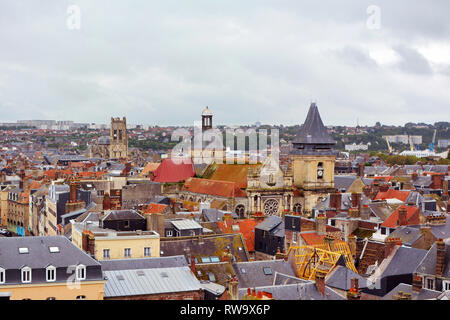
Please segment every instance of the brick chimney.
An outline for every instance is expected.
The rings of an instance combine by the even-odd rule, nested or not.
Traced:
[[[364,177],[364,169],[365,167],[364,163],[358,163],[358,170],[357,175],[360,177]]]
[[[357,257],[356,256],[356,250],[357,246],[356,241],[357,239],[355,235],[351,234],[350,234],[348,238],[348,242],[349,248],[352,254],[353,258]]]
[[[407,209],[403,206],[399,208],[398,215],[398,224],[399,226],[403,226],[407,225]]]
[[[193,274],[196,275],[196,271],[195,258],[194,254],[191,251],[190,258],[190,268]]]
[[[354,207],[360,209],[361,207],[361,201],[362,195],[363,194],[354,192],[351,197],[352,201],[352,207]]]
[[[325,294],[325,275],[322,273],[318,271],[315,276],[315,282],[317,290],[324,296]]]
[[[414,275],[412,285],[412,291],[416,293],[419,293],[421,291],[422,287],[422,280],[420,276],[416,275]]]
[[[77,184],[74,182],[70,182],[70,202],[73,203],[77,201]]]
[[[330,196],[330,208],[334,208],[338,212],[340,211],[341,207],[342,196],[341,193],[337,192],[338,193],[331,193]]]
[[[108,192],[106,192],[103,198],[103,210],[111,210],[111,200]]]
[[[385,247],[384,258],[385,258],[389,257],[393,250],[396,244],[396,239],[394,238],[388,238],[385,243]]]
[[[380,192],[387,192],[389,189],[389,185],[387,184],[382,184],[381,186],[380,184],[379,191]]]
[[[369,220],[370,218],[370,209],[368,205],[366,204],[367,205],[363,205],[361,209],[360,214],[361,219],[365,220]]]
[[[228,294],[229,300],[239,300],[238,291],[238,281],[235,275],[233,277],[229,283],[228,286]],[[247,294],[251,294],[250,288],[248,288]]]
[[[21,190],[24,190],[24,185],[25,175],[25,171],[22,169],[21,168],[19,175],[20,178],[19,187]]]
[[[316,218],[316,231],[318,235],[321,235],[326,234],[326,216],[323,214],[319,214]]]
[[[355,207],[351,208],[349,210],[348,216],[351,218],[358,218],[359,216],[359,209]]]
[[[434,174],[436,175],[432,175],[432,183],[430,187],[433,189],[442,189],[443,185],[443,177],[442,175],[438,175]]]
[[[437,248],[436,257],[436,276],[441,277],[442,277],[445,265],[446,259],[446,247],[444,242],[443,239],[439,239],[436,243],[436,250]]]
[[[350,289],[347,293],[347,300],[360,300],[359,285],[358,281],[359,282],[357,278],[351,278],[351,284]]]

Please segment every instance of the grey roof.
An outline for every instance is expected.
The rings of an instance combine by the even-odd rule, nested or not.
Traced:
[[[436,274],[436,262],[437,248],[435,242],[432,247],[428,251],[423,259],[417,267],[415,272],[423,274],[434,275]],[[450,262],[449,264],[450,256],[450,239],[445,239],[444,241],[446,245],[446,258],[443,275],[444,278],[450,278]]]
[[[255,228],[256,228],[270,232],[272,230],[282,223],[282,218],[278,216],[269,216],[262,222],[255,226]]]
[[[335,175],[334,178],[334,185],[336,189],[340,190],[344,190],[344,192],[349,188],[356,179],[357,178],[356,176],[342,175]]]
[[[352,206],[352,193],[341,193],[341,210],[347,210],[351,208]],[[317,204],[314,208],[318,210],[325,210],[329,208],[330,208],[330,194],[329,194]],[[371,202],[371,200],[363,194],[361,194],[361,204],[364,205],[369,205]]]
[[[101,145],[110,145],[110,136],[102,136],[98,138],[98,144]]]
[[[413,185],[416,187],[428,187],[431,185],[432,181],[432,177],[430,176],[418,176],[417,179],[413,180]]]
[[[106,214],[103,218],[100,219],[103,221],[108,220],[112,220],[133,219],[145,219],[143,216],[136,211],[131,209],[127,209],[129,210],[114,210],[107,213]]]
[[[202,210],[202,214],[206,222],[207,221],[214,222],[218,221],[222,221],[223,219],[224,214],[231,214],[233,218],[238,218],[238,215],[234,212],[228,212],[220,210],[214,208],[210,208],[208,209],[204,209]]]
[[[425,250],[408,247],[402,246],[398,248],[398,249],[383,272],[381,278],[389,276],[396,275],[413,274],[415,270],[427,253],[427,251]]]
[[[141,295],[182,292],[197,291],[203,289],[198,279],[194,276],[189,267],[175,267],[173,268],[162,268],[131,270],[113,270],[104,272],[107,280],[104,286],[104,297],[121,297]]]
[[[393,289],[382,298],[382,300],[392,300],[393,296],[394,295],[398,293],[400,291],[404,293],[410,293],[411,295],[412,300],[421,300],[434,299],[438,297],[442,292],[428,289],[424,288],[423,287],[419,293],[417,293],[413,292],[412,287],[412,285],[408,284],[400,283]]]
[[[295,277],[295,274],[289,262],[279,259],[281,260],[272,260],[256,261],[237,263],[233,264],[233,269],[238,279],[240,288],[256,287],[272,285],[274,282],[276,272]],[[270,275],[265,273],[265,268],[270,268],[266,271],[270,271]]]
[[[401,226],[396,228],[394,232],[389,235],[390,238],[397,238],[401,239],[401,240],[404,245],[411,246],[418,240],[423,236],[420,233],[420,229],[415,227],[405,226]]]
[[[351,278],[358,278],[358,285],[360,289],[366,288],[371,285],[370,281],[351,270],[343,266],[337,265],[328,275],[327,273],[325,284],[328,286],[342,290],[348,291],[351,287]]]
[[[175,220],[171,220],[170,222],[176,229],[181,230],[201,229],[202,229],[202,226],[198,223],[192,219],[179,219]]]
[[[381,202],[373,202],[368,204],[369,207],[372,213],[376,216],[382,221],[384,221],[396,210],[384,201],[379,201]]]
[[[264,291],[272,294],[274,300],[345,300],[345,298],[340,295],[332,289],[326,286],[325,289],[325,294],[324,296],[318,291],[316,286],[313,281],[309,281],[306,283],[300,283],[284,285],[275,285],[259,287],[254,288],[257,291]],[[243,295],[247,293],[247,289],[243,288],[239,290],[239,298],[242,298]]]
[[[311,103],[306,119],[299,133],[294,140],[292,144],[319,144],[334,145],[336,142],[329,136],[328,132],[321,119],[318,109],[317,105],[315,103]]]
[[[99,266],[100,264],[76,246],[64,236],[37,236],[35,237],[10,237],[0,238],[0,267],[7,269],[19,269],[25,266],[35,269],[45,268],[50,265],[58,268],[81,264],[88,266]],[[24,247],[28,248],[28,253],[20,254],[18,249]],[[48,247],[59,247],[59,252],[51,253]]]
[[[161,268],[167,268],[188,266],[186,259],[183,255],[177,255],[179,256],[161,257],[146,258],[132,259],[124,259],[104,260],[100,261],[103,271],[124,270],[142,269]]]
[[[225,286],[219,284],[214,282],[203,280],[201,281],[200,281],[202,288],[206,291],[208,291],[216,295],[220,295],[224,293],[226,289]]]
[[[273,281],[273,285],[279,285],[298,284],[307,283],[310,281],[299,278],[295,277],[295,276],[283,274],[284,273],[275,272],[275,276]]]

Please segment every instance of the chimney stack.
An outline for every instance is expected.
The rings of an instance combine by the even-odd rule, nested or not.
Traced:
[[[235,275],[229,283],[228,294],[229,292],[229,300],[239,300],[238,291],[238,281]],[[249,287],[247,293],[248,294],[252,292],[248,291],[251,289]]]
[[[363,205],[360,212],[360,216],[362,220],[369,220],[370,218],[370,209],[368,205],[366,204],[367,205]]]
[[[196,275],[196,271],[195,258],[194,254],[191,251],[190,258],[190,268],[193,274]]]
[[[341,193],[337,192],[338,193],[331,193],[330,196],[330,208],[332,208],[336,209],[336,212],[339,212],[341,209],[341,205],[342,197]]]
[[[358,300],[360,299],[359,286],[359,280],[356,278],[351,278],[351,284],[350,289],[347,293],[347,300]]]
[[[380,192],[387,192],[389,189],[389,185],[387,184],[382,184],[381,186],[380,184],[379,191]]]
[[[407,225],[407,211],[406,207],[402,206],[399,208],[398,215],[398,224],[399,226],[403,226]]]
[[[71,181],[69,185],[70,187],[70,202],[73,203],[77,201],[77,195],[76,190],[77,192],[77,187],[76,182],[72,181]]]
[[[416,293],[419,293],[421,291],[422,287],[422,280],[420,276],[416,275],[414,275],[412,285],[412,291]]]
[[[319,214],[316,218],[316,231],[318,235],[321,235],[326,234],[326,216],[323,214]]]
[[[106,192],[103,198],[103,210],[111,210],[111,200],[108,192]]]
[[[325,294],[325,275],[321,272],[317,271],[315,277],[315,282],[317,290],[324,296]]]
[[[445,267],[446,250],[445,241],[444,243],[443,239],[439,239],[436,243],[436,247],[437,251],[436,256],[436,276],[441,277],[443,276],[444,267]]]

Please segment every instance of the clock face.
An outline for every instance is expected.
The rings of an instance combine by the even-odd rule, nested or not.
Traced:
[[[319,178],[320,177],[323,177],[323,170],[318,170],[317,174]]]

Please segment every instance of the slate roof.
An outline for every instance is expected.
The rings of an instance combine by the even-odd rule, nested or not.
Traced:
[[[25,266],[35,269],[45,268],[50,265],[57,268],[62,267],[67,267],[71,265],[75,265],[82,264],[86,266],[99,266],[100,264],[76,246],[64,236],[35,236],[33,237],[5,237],[0,238],[0,267],[7,269],[19,269]],[[20,254],[18,249],[24,247],[28,248],[29,253]],[[50,252],[49,247],[59,247],[59,252],[54,253]]]
[[[300,283],[284,285],[275,285],[259,287],[254,288],[257,291],[264,291],[272,294],[273,300],[344,300],[346,299],[332,289],[326,286],[325,289],[325,294],[324,296],[318,291],[314,281],[309,281],[306,283]],[[243,295],[247,293],[247,289],[243,288],[238,290],[240,299]]]
[[[283,222],[281,217],[277,216],[269,216],[262,222],[255,226],[255,229],[258,229],[266,231],[278,237],[284,237],[285,233],[284,222]]]
[[[397,249],[389,263],[382,273],[380,278],[394,275],[413,274],[415,270],[427,253],[427,251],[425,250],[408,247],[402,246]]]
[[[418,240],[423,236],[420,233],[420,229],[415,227],[405,226],[399,226],[394,232],[390,234],[388,238],[399,238],[402,242],[402,244],[409,246],[411,246]]]
[[[434,275],[436,274],[436,260],[437,250],[435,242],[428,251],[416,269],[415,272],[423,274]],[[443,273],[443,278],[450,278],[450,239],[445,239],[444,241],[446,245],[446,254],[445,252],[446,258],[445,265]]]
[[[411,299],[414,300],[423,300],[434,299],[438,297],[442,292],[428,289],[424,288],[423,287],[419,293],[417,293],[413,292],[412,287],[412,285],[408,284],[400,283],[393,289],[382,298],[382,300],[392,300],[392,297],[400,291],[404,293],[410,293],[411,295]]]
[[[317,144],[334,145],[336,142],[329,136],[328,132],[321,119],[318,109],[317,105],[315,103],[311,103],[306,119],[300,131],[296,137],[293,142],[294,146],[297,144]]]
[[[108,212],[106,212],[105,216],[100,220],[104,221],[112,220],[133,219],[145,219],[143,216],[136,211],[131,209],[127,209],[129,210],[115,210]]]
[[[239,288],[249,288],[272,285],[274,282],[276,272],[295,277],[295,274],[289,262],[288,262],[283,259],[274,260],[254,261],[248,262],[236,263],[232,266],[238,280],[239,284]],[[267,271],[265,274],[265,270]]]
[[[358,285],[360,289],[366,288],[371,285],[370,281],[351,270],[343,266],[337,265],[332,271],[328,273],[325,280],[325,284],[330,287],[346,291],[350,290],[351,286],[351,278],[358,278]]]
[[[249,257],[245,246],[245,242],[241,234],[228,234],[226,235],[202,236],[203,240],[201,242],[198,236],[185,239],[167,238],[161,241],[160,244],[161,256],[186,255],[188,249],[195,257],[212,256],[219,256],[220,259],[225,254],[225,250],[228,248],[238,262],[249,261]]]
[[[177,255],[179,256],[161,257],[144,258],[132,259],[124,259],[104,260],[100,261],[103,271],[124,270],[147,269],[158,268],[162,268],[183,267],[188,265],[186,258],[182,255]]]
[[[186,292],[201,290],[202,286],[196,277],[192,273],[189,267],[160,268],[133,270],[113,270],[104,272],[107,280],[104,286],[104,298],[115,297],[120,297],[157,294],[165,293]]]
[[[205,220],[206,221],[215,222],[219,221],[223,221],[223,216],[226,214],[231,214],[232,217],[236,219],[239,216],[234,212],[230,212],[219,210],[214,208],[210,208],[208,209],[204,209],[202,210],[202,214]]]

